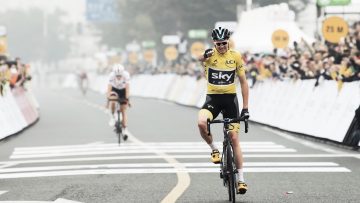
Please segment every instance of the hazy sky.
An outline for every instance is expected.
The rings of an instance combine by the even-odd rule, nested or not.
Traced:
[[[11,9],[22,9],[26,10],[32,8],[39,8],[43,10],[45,10],[49,12],[53,12],[56,8],[63,10],[68,13],[69,17],[64,20],[69,21],[85,21],[85,15],[84,17],[85,10],[86,0],[0,0],[0,12]]]

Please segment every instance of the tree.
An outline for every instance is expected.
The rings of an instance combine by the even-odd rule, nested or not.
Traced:
[[[178,30],[186,34],[189,29],[204,29],[211,30],[217,21],[237,21],[237,5],[241,4],[245,5],[246,0],[218,0],[214,1],[204,0],[146,0],[116,0],[121,18],[119,22],[115,23],[97,23],[98,28],[102,30],[103,42],[111,46],[124,46],[128,41],[137,40],[139,41],[152,39],[160,42],[161,36],[169,34],[176,34]],[[289,1],[285,0],[253,0],[253,3],[259,6],[266,6],[272,4],[276,4]],[[297,13],[306,7],[296,8],[295,7],[310,0],[292,0],[290,5]]]

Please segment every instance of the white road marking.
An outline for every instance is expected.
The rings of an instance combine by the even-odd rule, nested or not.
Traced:
[[[33,172],[23,173],[16,173],[0,174],[0,179],[20,178],[37,177],[67,176],[76,175],[87,175],[110,174],[148,174],[171,173],[177,173],[180,177],[184,176],[189,173],[219,173],[220,168],[185,168],[177,167],[175,168],[148,168],[114,169],[101,169],[81,170],[77,170],[51,171]],[[248,173],[252,172],[261,173],[266,173],[273,172],[277,173],[281,172],[350,172],[352,171],[344,167],[247,167],[249,168],[244,168],[244,172]],[[177,180],[179,181],[176,187],[168,195],[171,200],[176,199],[185,191],[188,185],[181,185],[186,183],[190,184],[190,178],[186,180],[182,179]],[[168,197],[165,197],[163,201],[168,202],[164,200]]]
[[[146,148],[142,145],[134,143],[125,143],[120,147],[116,144],[112,143],[102,144],[91,143],[84,145],[56,146],[16,148],[10,158],[11,159],[40,158],[52,157],[71,156],[105,155],[120,154],[154,153],[154,150],[166,153],[209,153],[209,147],[202,142],[185,142],[181,143],[169,142],[164,143],[160,142],[161,143],[146,143]],[[276,144],[271,142],[246,142],[241,145],[244,153],[252,152],[256,153],[263,152],[275,153],[276,152],[281,153],[292,152],[296,152],[296,150],[287,148],[285,146]]]
[[[0,195],[7,193],[9,191],[0,191]]]
[[[131,163],[127,164],[104,164],[82,165],[77,165],[55,166],[28,167],[10,168],[0,169],[0,173],[28,172],[31,171],[42,171],[61,170],[84,169],[98,169],[103,168],[107,169],[114,168],[166,168],[175,167],[175,164],[167,163]],[[258,166],[265,167],[272,166],[270,167],[277,166],[338,166],[338,164],[333,162],[246,162],[243,167],[251,167]],[[219,168],[219,165],[214,164],[209,162],[197,162],[195,163],[182,163],[183,166],[188,167],[212,167]]]
[[[270,167],[266,168],[262,167],[255,167],[253,168],[243,168],[244,172],[249,173],[249,172],[258,173],[268,173],[273,172],[277,173],[281,172],[350,172],[352,171],[344,167]],[[200,173],[215,172],[219,172],[219,169],[209,168],[204,169],[202,168],[190,168],[188,169],[190,173]]]
[[[0,201],[0,203],[50,203],[50,201]]]
[[[83,144],[79,145],[63,145],[53,146],[31,147],[27,147],[15,148],[14,151],[21,151],[46,150],[59,149],[84,148],[88,148],[90,147],[86,145]],[[148,147],[154,146],[158,147],[165,146],[191,146],[193,147],[204,146],[208,147],[207,143],[201,142],[145,142]],[[245,147],[248,146],[265,146],[263,147],[270,146],[281,146],[283,145],[278,145],[272,142],[243,142],[242,141],[241,146]],[[103,144],[99,144],[99,146],[108,147],[115,147],[119,148],[118,143],[105,143]],[[135,146],[143,146],[137,143],[126,143],[120,147]],[[215,145],[221,146],[223,144],[220,142],[215,142]]]
[[[37,154],[36,153],[32,154],[23,154],[17,155],[15,154],[10,156],[10,159],[14,159],[35,158],[56,157],[75,156],[100,155],[123,154],[138,154],[151,153],[155,153],[154,150],[160,151],[164,153],[192,153],[209,152],[209,149],[162,149],[164,150],[154,148],[150,148],[146,149],[142,148],[143,149],[139,150],[141,148],[136,149],[128,150],[130,149],[117,148],[119,149],[107,150],[108,151],[100,150],[91,150],[80,152],[52,152]],[[242,149],[243,153],[258,152],[284,152],[282,153],[296,152],[296,150],[294,149]]]
[[[22,164],[43,163],[69,162],[90,161],[113,160],[126,160],[131,159],[131,160],[154,159],[161,159],[162,157],[158,155],[136,155],[134,156],[118,156],[98,157],[94,157],[72,158],[50,159],[42,159],[26,160],[8,161],[0,162],[0,164]],[[326,158],[347,157],[351,157],[360,158],[358,154],[244,154],[243,156],[246,158]],[[187,155],[183,155],[175,154],[167,157],[173,157],[177,159],[202,159],[204,158],[209,159],[209,154]]]
[[[6,163],[8,164],[4,164],[0,166],[0,170],[2,168],[7,168],[18,164],[16,163]]]
[[[176,201],[187,188],[190,184],[190,177],[187,172],[176,172],[178,178],[178,182],[177,184],[172,190],[161,202],[167,203],[174,202]],[[164,159],[168,162],[174,164],[176,169],[181,170],[184,168],[181,163],[180,163],[174,158],[168,155],[163,152],[156,149],[150,149],[160,157]],[[129,139],[135,143],[141,145],[145,148],[149,146],[138,139],[129,133]],[[99,106],[101,105],[96,105]]]
[[[123,150],[125,151],[130,150],[134,150],[143,149],[143,147],[141,146],[128,146],[125,144],[120,147],[118,146],[113,146],[109,147],[100,145],[94,146],[90,146],[86,148],[70,148],[42,150],[34,150],[18,151],[20,150],[15,151],[12,155],[31,154],[37,154],[58,153],[74,152],[91,151],[102,151],[107,150],[105,151],[116,150]],[[147,148],[150,149],[166,150],[171,149],[181,149],[190,150],[195,148],[205,150],[209,153],[209,146],[199,146],[185,145],[183,146],[151,146]],[[255,150],[260,149],[262,150],[267,149],[273,150],[278,149],[284,150],[283,149],[287,148],[281,145],[280,145],[258,146],[252,145],[254,146],[243,146],[242,149],[245,150],[251,149]]]
[[[169,163],[173,164],[176,170],[180,170],[176,172],[178,180],[178,181],[175,187],[165,196],[161,202],[162,203],[176,202],[177,199],[182,195],[189,186],[190,184],[190,177],[184,166],[173,157],[166,154],[164,152],[152,149],[158,155]],[[145,148],[149,147],[148,145],[135,138],[130,132],[129,139],[135,143],[143,145]]]
[[[70,200],[62,198],[59,198],[55,200],[54,203],[82,203],[77,201],[71,200]]]
[[[81,203],[81,202],[70,200],[62,198],[59,198],[54,201],[0,201],[0,203]]]

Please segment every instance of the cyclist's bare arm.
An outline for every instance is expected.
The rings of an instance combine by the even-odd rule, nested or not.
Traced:
[[[129,87],[129,83],[127,83],[125,87],[125,97],[127,100],[127,104],[130,108],[131,106],[131,104],[129,100],[130,91],[129,93],[130,88]]]
[[[112,85],[110,84],[108,84],[107,94],[107,98],[108,96],[109,98],[112,91]]]
[[[241,87],[241,91],[243,100],[243,108],[248,108],[248,103],[249,93],[249,89],[245,74],[241,75],[239,77]]]
[[[125,87],[125,98],[128,99],[129,99],[129,95],[130,93],[129,92],[130,88],[129,87],[129,83],[127,83]]]

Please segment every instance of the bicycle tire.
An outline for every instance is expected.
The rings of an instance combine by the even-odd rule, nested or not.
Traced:
[[[118,137],[118,143],[120,146],[122,134],[122,129],[120,116],[120,112],[119,111],[117,112],[118,114],[117,129],[119,130],[117,131]]]
[[[227,188],[228,194],[228,200],[230,201],[232,200],[231,193],[229,185],[229,177],[227,167],[227,148],[225,144],[223,148],[222,161],[221,169],[223,176],[223,183],[226,188]]]
[[[122,143],[121,142],[121,138],[122,134],[121,124],[118,122],[116,122],[116,132],[118,140],[118,144]]]
[[[235,188],[235,183],[236,179],[235,178],[234,167],[234,163],[232,146],[230,145],[229,144],[226,148],[226,163],[227,167],[228,183],[228,187],[229,201],[231,201],[234,203],[235,203],[235,197],[236,193]]]

